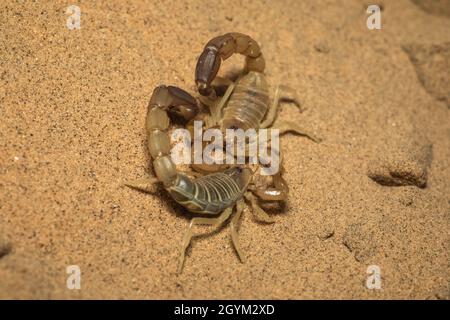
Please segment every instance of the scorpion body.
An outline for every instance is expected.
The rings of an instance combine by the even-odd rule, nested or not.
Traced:
[[[240,79],[235,86],[232,95],[231,95],[224,112],[221,128],[223,130],[230,128],[239,128],[245,130],[252,128],[256,130],[259,129],[261,122],[269,107],[269,97],[268,88],[264,74],[252,71]]]
[[[153,163],[156,179],[145,178],[125,184],[130,187],[150,192],[150,185],[160,181],[173,199],[191,212],[208,215],[205,217],[193,217],[182,240],[178,272],[181,272],[185,256],[185,252],[192,238],[192,229],[194,225],[205,224],[217,226],[229,218],[235,209],[235,213],[230,222],[231,238],[240,260],[244,260],[238,241],[237,232],[237,223],[247,201],[257,219],[270,224],[275,221],[258,205],[257,199],[268,201],[285,201],[289,189],[282,176],[282,170],[271,177],[272,183],[256,179],[255,172],[247,166],[235,166],[225,170],[219,166],[203,172],[214,172],[198,178],[192,178],[178,171],[170,155],[170,140],[168,134],[170,123],[169,114],[180,117],[189,123],[196,118],[200,109],[197,100],[184,90],[176,87],[163,85],[156,87],[149,102],[146,120],[146,128],[148,147]],[[225,129],[252,129],[267,128],[273,125],[276,117],[278,104],[280,97],[279,86],[276,91],[273,103],[269,106],[269,93],[264,74],[265,62],[258,43],[248,36],[240,33],[227,33],[208,42],[198,60],[195,73],[195,79],[198,91],[206,100],[214,103],[205,103],[210,109],[210,115],[206,116],[207,123],[220,127],[224,133]],[[246,55],[245,72],[235,83],[229,82],[229,86],[222,98],[218,99],[214,84],[222,60],[229,58],[234,53]],[[278,127],[280,134],[291,131],[305,135],[316,141],[313,135],[307,133],[296,123],[285,121],[279,121]]]
[[[167,112],[178,114],[183,116],[185,120],[189,121],[197,114],[198,110],[195,99],[183,90],[175,87],[160,86],[155,89],[149,104],[147,116],[147,131],[150,151],[156,175],[173,198],[177,202],[192,212],[206,214],[216,214],[233,205],[242,197],[250,181],[253,172],[249,168],[234,167],[222,172],[213,174],[193,180],[186,176],[177,172],[176,167],[170,158],[169,138],[167,132],[170,123]],[[250,72],[243,76],[235,86],[224,113],[222,128],[258,129],[261,121],[266,113],[269,102],[268,87],[263,72],[265,64],[259,45],[247,35],[236,33],[229,33],[211,40],[206,46],[198,61],[196,71],[196,80],[199,91],[204,94],[211,94],[211,83],[219,70],[221,59],[226,59],[234,53],[241,53],[247,56],[246,61],[246,68]]]
[[[170,156],[170,140],[167,132],[170,122],[166,109],[170,106],[174,108],[178,107],[184,103],[184,92],[177,88],[161,86],[156,88],[153,95],[148,108],[146,127],[149,145],[149,149],[153,162],[153,166],[158,180],[162,182],[165,188],[174,200],[189,210],[196,213],[211,214],[217,214],[236,203],[242,196],[246,189],[252,175],[252,171],[248,168],[234,167],[222,172],[215,173],[197,179],[193,179],[177,171],[176,167]],[[190,112],[191,115],[195,113]]]

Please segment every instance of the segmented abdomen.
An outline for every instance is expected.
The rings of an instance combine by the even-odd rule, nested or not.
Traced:
[[[238,199],[241,198],[247,186],[249,179],[242,176],[241,172],[235,171],[240,169],[233,168],[224,171],[212,174],[193,180],[190,179],[186,176],[179,174],[178,180],[175,185],[168,190],[176,201],[191,211],[198,213],[215,214],[219,213],[225,209],[235,204]]]
[[[250,129],[248,128],[258,129],[263,118],[267,111],[269,102],[268,87],[263,74],[256,72],[249,72],[248,74],[241,78],[236,85],[224,112],[224,116],[222,124],[222,129],[232,128],[231,129],[239,128],[245,130]]]

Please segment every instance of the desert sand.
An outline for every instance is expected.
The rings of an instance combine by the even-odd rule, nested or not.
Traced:
[[[366,25],[368,1],[188,1],[52,1],[45,2],[1,1],[0,8],[0,262],[0,298],[75,299],[105,298],[234,299],[449,299],[450,141],[450,2],[417,0],[377,1],[381,8],[381,29],[369,30]],[[194,72],[196,60],[209,39],[230,31],[247,33],[260,43],[267,62],[266,75],[272,91],[279,82],[297,89],[304,113],[283,102],[280,118],[295,120],[324,139],[320,144],[290,133],[282,138],[282,148],[290,194],[285,210],[272,214],[277,223],[267,225],[255,222],[251,212],[245,211],[239,228],[240,241],[248,261],[240,263],[231,244],[227,225],[208,236],[196,237],[188,251],[183,273],[176,274],[179,244],[191,216],[171,199],[162,188],[155,188],[154,196],[123,187],[122,181],[152,174],[144,127],[147,104],[154,87],[161,84],[177,85],[195,95]],[[78,265],[81,271],[81,290],[69,290],[66,285],[68,265]],[[66,8],[73,3],[81,9],[80,29],[68,29]],[[381,289],[366,288],[368,266],[380,267]],[[244,58],[235,55],[223,64],[223,73],[240,71]],[[199,227],[196,234],[210,233],[211,228]]]

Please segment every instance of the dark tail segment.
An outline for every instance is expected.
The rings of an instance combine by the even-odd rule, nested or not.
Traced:
[[[195,78],[198,90],[203,96],[208,96],[212,93],[211,84],[220,68],[221,60],[225,60],[235,53],[246,55],[246,71],[250,71],[263,72],[265,67],[265,62],[258,43],[247,35],[239,33],[227,33],[227,34],[214,38],[208,42],[198,60],[195,73]]]

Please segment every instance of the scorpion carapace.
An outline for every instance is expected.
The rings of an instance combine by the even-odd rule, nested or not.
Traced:
[[[297,102],[294,91],[278,85],[273,102],[269,105],[269,90],[263,73],[265,63],[258,44],[247,35],[236,33],[229,33],[212,40],[207,44],[199,59],[196,69],[196,82],[200,95],[208,95],[209,114],[201,114],[201,106],[197,100],[187,92],[177,87],[160,85],[154,90],[148,106],[146,121],[146,131],[148,138],[148,149],[153,161],[153,166],[157,179],[146,178],[125,184],[131,187],[146,191],[151,190],[150,184],[160,182],[175,201],[191,212],[208,215],[192,218],[181,244],[178,272],[182,270],[186,250],[192,238],[192,230],[195,225],[202,224],[218,226],[234,214],[230,221],[231,239],[241,261],[244,257],[239,245],[237,233],[237,224],[246,202],[252,210],[256,219],[270,224],[275,221],[259,206],[258,200],[269,201],[283,201],[287,199],[288,187],[282,175],[282,165],[277,173],[269,177],[260,176],[252,165],[236,165],[226,170],[220,166],[212,167],[208,165],[191,165],[191,169],[198,172],[187,174],[179,172],[170,155],[170,141],[168,133],[170,126],[170,115],[175,115],[184,120],[189,127],[191,122],[199,117],[205,121],[205,127],[236,128],[244,129],[277,128],[280,134],[290,131],[305,135],[315,141],[319,140],[303,129],[298,123],[287,121],[278,121],[274,124],[279,108],[279,103],[282,93],[291,93],[290,99]],[[226,59],[234,53],[240,53],[246,56],[246,72],[234,83],[228,81],[229,85],[224,95],[217,99],[214,86],[221,59]],[[206,172],[213,172],[197,178],[189,177]]]

